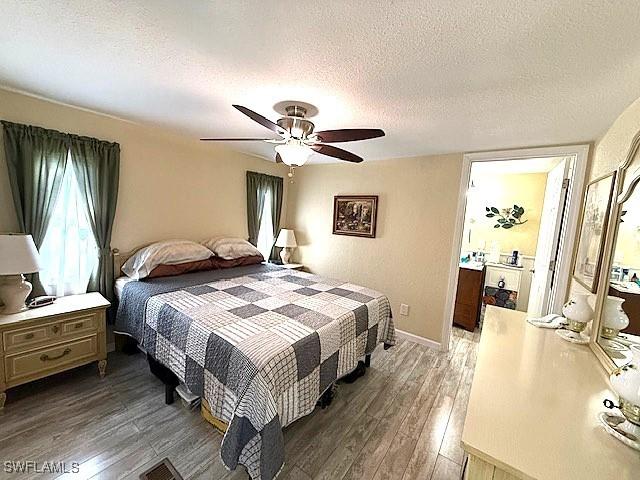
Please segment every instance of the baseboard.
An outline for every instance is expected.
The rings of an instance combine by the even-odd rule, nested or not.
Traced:
[[[442,346],[440,342],[437,342],[427,338],[416,335],[397,329],[395,329],[397,337],[417,343],[434,349],[441,350]]]

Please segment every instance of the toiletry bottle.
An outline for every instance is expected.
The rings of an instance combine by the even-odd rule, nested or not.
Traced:
[[[622,276],[621,281],[624,282],[628,281],[629,277],[629,269],[627,268],[623,268],[622,271]]]

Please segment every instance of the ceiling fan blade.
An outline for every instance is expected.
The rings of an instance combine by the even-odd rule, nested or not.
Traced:
[[[199,140],[204,141],[266,141],[273,140],[275,139],[267,138],[202,138]]]
[[[235,104],[232,106],[256,122],[273,131],[281,135],[287,132],[286,130],[270,120],[263,116],[243,106]]]
[[[309,147],[318,153],[351,162],[358,163],[362,162],[364,160],[362,158],[352,153],[347,151],[330,145],[318,144],[314,144]]]
[[[275,160],[276,163],[283,163],[283,161],[279,153],[276,153]]]
[[[385,135],[384,131],[380,129],[339,129],[335,130],[327,130],[314,133],[318,137],[318,141],[325,143],[346,142],[362,140],[381,137]]]

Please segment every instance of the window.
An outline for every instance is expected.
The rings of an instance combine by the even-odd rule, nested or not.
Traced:
[[[61,188],[40,252],[43,269],[40,273],[40,279],[47,294],[59,296],[74,294],[85,293],[90,277],[98,262],[97,249],[92,230],[88,220],[84,204],[81,200],[77,180],[74,169],[68,160],[64,174]]]
[[[274,236],[272,214],[272,193],[269,189],[266,193],[262,214],[257,243],[257,247],[265,259],[265,260],[269,260],[272,248],[275,241]]]

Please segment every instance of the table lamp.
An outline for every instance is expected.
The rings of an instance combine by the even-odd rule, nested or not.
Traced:
[[[294,231],[289,229],[281,229],[275,245],[277,247],[283,247],[280,254],[283,264],[289,264],[289,262],[293,248],[297,247],[297,244],[295,236]]]
[[[25,301],[32,290],[32,285],[24,279],[23,274],[37,272],[41,270],[39,255],[31,235],[23,234],[0,234],[0,300],[5,304],[0,313],[5,314],[17,313],[26,309]]]

